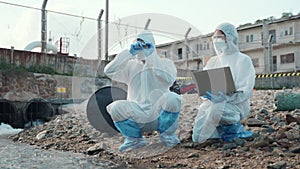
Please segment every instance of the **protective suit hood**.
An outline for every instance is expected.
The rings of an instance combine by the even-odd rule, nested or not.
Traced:
[[[234,52],[239,52],[238,45],[238,34],[236,29],[232,24],[228,23],[223,23],[218,26],[217,26],[216,30],[220,30],[221,31],[225,34],[226,38],[226,42],[228,46],[225,50],[224,54],[230,55],[231,54],[236,53]]]
[[[141,39],[142,40],[146,43],[152,43],[155,47],[155,42],[154,37],[151,31],[149,30],[144,30],[144,31],[139,34],[138,33],[137,39]],[[136,56],[137,59],[140,60],[145,60],[146,58],[146,54],[145,56],[144,52],[139,52]]]
[[[139,34],[138,34],[137,38],[142,39],[144,42],[149,43],[153,43],[151,44],[155,45],[155,42],[154,37],[151,31],[149,30],[144,30],[144,31]]]

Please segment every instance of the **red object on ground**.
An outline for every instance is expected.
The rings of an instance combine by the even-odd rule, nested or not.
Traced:
[[[180,89],[181,94],[183,94],[189,91],[194,89],[196,87],[195,84],[190,84],[192,85],[189,85],[185,87]]]

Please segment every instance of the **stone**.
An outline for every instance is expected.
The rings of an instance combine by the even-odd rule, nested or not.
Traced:
[[[98,143],[96,144],[91,147],[90,147],[86,150],[87,154],[91,155],[98,154],[98,153],[103,151],[107,149],[109,147],[104,143]]]
[[[264,132],[272,133],[276,130],[271,126],[267,125],[263,125],[262,128],[263,133]]]
[[[233,142],[239,146],[243,147],[244,146],[246,141],[242,139],[238,138],[234,138],[233,141]]]
[[[294,147],[290,149],[290,152],[293,153],[300,153],[300,146],[296,147]]]
[[[45,130],[41,132],[36,135],[36,139],[39,140],[43,139],[43,137],[44,139],[47,133],[47,130]]]
[[[261,113],[265,115],[269,115],[269,113],[266,109],[262,109],[261,112]]]
[[[272,152],[273,155],[276,156],[284,156],[284,155],[283,151],[277,148],[274,148]]]
[[[290,114],[286,114],[286,120],[287,124],[289,124],[293,122],[297,122],[295,123],[300,124],[300,117],[294,117]]]
[[[223,150],[227,150],[236,148],[239,146],[235,143],[227,143],[229,144],[224,144],[223,149]]]
[[[290,131],[286,131],[285,133],[288,139],[291,140],[296,140],[300,138],[300,135],[299,131],[295,130],[288,130]]]
[[[271,140],[266,136],[260,136],[256,138],[255,138],[252,145],[253,148],[264,147],[266,147],[270,145]]]
[[[262,120],[260,121],[265,121],[265,119],[262,115],[258,114],[256,116],[255,114],[255,119]]]
[[[250,127],[262,127],[260,126],[265,125],[265,122],[264,121],[253,118],[249,118],[247,121],[247,125]]]
[[[281,161],[273,164],[269,164],[271,165],[267,166],[267,169],[285,169],[287,165],[285,161]]]

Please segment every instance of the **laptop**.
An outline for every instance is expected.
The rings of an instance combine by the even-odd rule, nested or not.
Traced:
[[[214,69],[199,71],[197,70],[191,71],[192,77],[195,83],[197,92],[199,96],[204,96],[206,91],[210,91],[214,94],[218,95],[218,92],[221,91],[226,94],[234,93],[236,90],[235,86],[231,72],[230,67],[221,67],[223,68],[218,68]]]

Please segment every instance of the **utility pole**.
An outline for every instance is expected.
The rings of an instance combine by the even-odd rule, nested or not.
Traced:
[[[188,28],[188,29],[185,35],[185,41],[186,55],[186,68],[188,71],[189,65],[188,61],[189,49],[188,34],[189,34],[191,30],[191,28]]]
[[[262,25],[263,26],[262,30],[263,28],[262,41],[264,56],[264,74],[269,73],[270,69],[269,62],[270,64],[269,52],[268,48],[269,48],[268,38],[266,37],[269,37],[269,33],[268,26],[265,20],[263,20]]]
[[[47,53],[47,22],[46,9],[47,1],[49,0],[44,0],[42,5],[41,14],[41,45],[42,43],[41,48],[41,52],[43,53]]]
[[[102,36],[101,38],[102,32],[101,27],[102,27],[101,23],[101,19],[104,11],[102,8],[101,10],[98,17],[98,32],[97,30],[98,36],[98,60],[101,60],[101,53],[102,45],[101,40],[102,42]]]
[[[144,30],[147,30],[151,21],[151,19],[148,19],[146,24],[144,28]]]
[[[273,35],[271,34],[269,34],[268,43],[268,48],[269,62],[270,66],[269,67],[269,71],[270,69],[269,73],[273,73],[273,63],[272,48],[272,39]]]
[[[106,9],[105,13],[106,12],[105,27],[105,60],[108,61],[108,35],[109,31],[108,33],[109,29],[108,31],[109,16],[109,0],[106,0]]]

